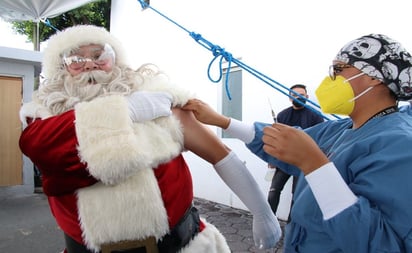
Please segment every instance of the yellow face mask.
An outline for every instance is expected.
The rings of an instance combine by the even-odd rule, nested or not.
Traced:
[[[333,80],[329,77],[325,78],[316,90],[315,93],[320,104],[321,109],[324,113],[333,114],[346,115],[350,115],[354,108],[355,104],[355,100],[374,87],[370,87],[356,97],[354,96],[354,92],[349,82],[349,81],[354,79],[364,74],[365,73],[360,73],[350,78],[346,79],[339,75]]]

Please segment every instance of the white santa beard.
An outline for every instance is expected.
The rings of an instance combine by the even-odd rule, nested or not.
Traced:
[[[76,76],[72,76],[68,73],[63,76],[62,80],[64,80],[61,86],[61,91],[55,91],[48,94],[45,98],[46,106],[50,108],[52,114],[57,115],[73,108],[77,103],[81,102],[90,101],[97,97],[105,95],[109,83],[115,79],[113,72],[108,72],[97,70],[83,73]]]
[[[104,71],[96,70],[95,71],[85,72],[73,77],[68,76],[64,83],[64,87],[66,92],[69,97],[73,97],[77,98],[81,101],[88,101],[104,93],[104,87],[107,87],[108,83],[112,80],[112,72],[108,73]]]
[[[98,70],[80,74],[74,77],[66,70],[64,69],[55,74],[53,78],[48,79],[40,85],[39,89],[36,95],[36,99],[42,103],[45,107],[49,109],[52,115],[60,114],[74,108],[75,105],[80,102],[89,101],[97,97],[117,94],[120,95],[127,95],[134,90],[144,82],[143,78],[139,78],[140,74],[127,67],[113,66],[112,72],[106,72]],[[94,80],[94,84],[90,84],[88,80]]]

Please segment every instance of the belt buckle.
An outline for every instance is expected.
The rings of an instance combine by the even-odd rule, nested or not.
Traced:
[[[149,253],[159,253],[156,240],[155,237],[151,236],[143,240],[129,240],[112,243],[103,244],[101,247],[101,253],[111,253],[114,251],[123,251],[140,248],[145,248],[146,252]]]

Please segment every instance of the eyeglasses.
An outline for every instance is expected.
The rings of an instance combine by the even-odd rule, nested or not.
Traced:
[[[329,67],[329,75],[332,80],[334,80],[336,79],[336,75],[340,73],[343,69],[348,68],[354,67],[348,64],[334,64]]]
[[[101,66],[107,64],[110,60],[114,60],[115,56],[115,55],[114,51],[110,45],[106,44],[105,45],[102,49],[102,47],[98,47],[89,49],[91,57],[87,57],[81,56],[84,52],[77,51],[73,52],[71,52],[69,56],[64,56],[63,59],[64,64],[74,70],[78,70],[84,67],[87,62],[93,62],[97,65]]]

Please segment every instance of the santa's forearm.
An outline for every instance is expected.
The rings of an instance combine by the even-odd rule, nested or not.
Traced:
[[[240,199],[251,212],[254,217],[253,226],[253,235],[256,246],[265,249],[274,247],[280,238],[282,233],[278,222],[269,205],[255,180],[242,161],[238,158],[234,152],[230,152],[227,156],[217,163],[214,167],[221,178]]]

